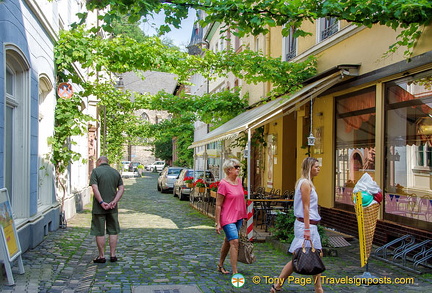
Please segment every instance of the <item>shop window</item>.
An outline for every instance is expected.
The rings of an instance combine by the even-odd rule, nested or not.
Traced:
[[[386,117],[386,146],[385,199],[385,219],[393,220],[416,227],[431,227],[432,219],[432,178],[431,174],[432,168],[432,71],[424,73],[387,83],[385,87]]]
[[[336,181],[335,206],[349,210],[353,210],[352,193],[353,188],[357,182],[366,171],[374,178],[375,174],[375,92],[375,88],[370,88],[342,96],[336,98],[336,167]]]

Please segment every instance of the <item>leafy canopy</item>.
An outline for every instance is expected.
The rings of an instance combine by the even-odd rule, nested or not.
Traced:
[[[100,27],[82,28],[88,13],[80,13],[81,21],[73,25],[73,30],[62,32],[55,51],[59,81],[70,81],[83,87],[76,100],[59,101],[56,111],[56,129],[52,143],[56,146],[53,151],[53,161],[64,170],[66,165],[77,158],[76,153],[64,154],[64,148],[68,148],[70,137],[85,132],[85,122],[90,119],[81,113],[78,97],[92,97],[99,100],[104,112],[106,130],[104,140],[106,151],[117,158],[121,156],[121,145],[135,137],[150,137],[163,142],[171,135],[184,135],[182,143],[187,146],[192,136],[191,122],[197,119],[213,123],[222,123],[241,111],[246,99],[235,90],[201,97],[187,96],[177,97],[164,93],[153,97],[122,91],[115,87],[116,74],[132,71],[154,70],[176,74],[180,84],[187,84],[191,74],[201,74],[208,79],[226,75],[230,72],[250,83],[271,82],[274,86],[273,95],[282,95],[296,90],[301,82],[315,73],[315,59],[310,59],[302,63],[281,62],[278,58],[270,58],[259,53],[245,50],[240,53],[229,51],[215,53],[208,51],[202,56],[191,56],[161,42],[158,38],[141,36],[134,26],[140,21],[149,21],[155,13],[164,12],[166,24],[160,27],[161,34],[170,30],[169,24],[177,28],[187,16],[189,8],[206,12],[206,17],[200,24],[223,23],[225,29],[235,26],[237,36],[266,34],[271,27],[284,26],[282,33],[288,35],[290,26],[296,28],[297,37],[310,34],[301,30],[301,23],[324,17],[331,17],[369,27],[375,24],[385,25],[393,29],[402,29],[398,39],[389,51],[394,51],[401,46],[406,46],[408,56],[421,32],[422,26],[430,24],[432,17],[432,2],[427,0],[383,0],[375,1],[353,0],[293,0],[289,1],[273,0],[169,0],[89,0],[86,5],[89,11],[99,9]],[[135,109],[165,109],[173,114],[169,127],[152,126],[132,117]],[[75,67],[79,67],[90,73],[90,80],[83,81]],[[110,39],[102,39],[98,33],[102,29],[113,34]],[[135,98],[134,103],[130,99],[132,94]],[[75,126],[66,126],[73,121]]]
[[[284,26],[283,35],[288,36],[290,27],[295,27],[297,36],[310,34],[300,29],[303,22],[326,17],[333,17],[339,20],[344,20],[359,25],[370,27],[374,24],[384,25],[394,29],[403,28],[392,49],[393,50],[400,46],[407,46],[409,54],[421,32],[421,27],[430,24],[432,20],[432,1],[426,0],[378,0],[374,1],[354,0],[326,0],[322,1],[310,0],[245,0],[241,1],[235,0],[172,0],[168,1],[146,0],[93,0],[87,2],[87,8],[93,9],[111,8],[99,17],[104,20],[103,29],[111,31],[111,22],[122,14],[127,14],[130,21],[137,21],[143,18],[151,17],[152,13],[165,12],[165,24],[161,28],[161,33],[169,31],[169,23],[177,28],[181,25],[181,21],[187,17],[188,9],[202,10],[206,12],[206,18],[201,21],[202,25],[210,24],[214,22],[226,24],[226,28],[236,27],[238,36],[266,34],[270,27]]]

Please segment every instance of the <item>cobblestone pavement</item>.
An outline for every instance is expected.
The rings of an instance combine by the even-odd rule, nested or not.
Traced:
[[[180,201],[171,194],[162,194],[156,191],[156,173],[145,173],[143,178],[125,178],[126,192],[120,204],[120,218],[122,229],[119,239],[117,255],[119,259],[117,263],[94,264],[91,260],[98,254],[93,236],[89,236],[90,210],[84,210],[68,222],[68,227],[49,234],[41,245],[23,254],[25,274],[19,276],[17,265],[13,268],[16,285],[8,287],[5,275],[0,283],[1,292],[180,292],[204,292],[269,292],[271,277],[277,276],[290,256],[273,248],[269,243],[255,243],[257,261],[251,265],[239,264],[239,270],[245,277],[244,287],[236,288],[231,285],[231,276],[219,274],[216,270],[219,250],[224,236],[216,234],[213,228],[214,221],[193,209],[188,202]],[[324,274],[332,283],[324,284],[324,291],[332,292],[430,292],[432,282],[430,274],[419,275],[405,272],[397,267],[376,260],[370,259],[370,270],[376,277],[388,277],[392,282],[399,278],[413,278],[413,284],[386,284],[369,286],[339,283],[364,273],[364,269],[359,267],[358,247],[354,241],[353,246],[337,249],[339,257],[324,257],[327,270]],[[303,285],[298,283],[310,282],[312,278],[294,275],[295,279],[285,285],[284,291],[301,292],[313,292],[313,285]],[[225,267],[230,268],[228,259]]]

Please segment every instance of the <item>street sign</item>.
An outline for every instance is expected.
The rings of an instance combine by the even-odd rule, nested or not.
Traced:
[[[59,84],[57,91],[58,96],[65,99],[68,99],[72,97],[73,93],[72,85],[66,82]]]

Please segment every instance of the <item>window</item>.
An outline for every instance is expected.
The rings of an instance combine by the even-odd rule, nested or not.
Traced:
[[[352,190],[356,183],[366,171],[374,178],[375,166],[375,88],[369,88],[336,98],[336,191],[335,206],[350,209],[346,205],[353,205],[352,200]]]
[[[297,44],[296,39],[294,36],[295,30],[292,26],[290,29],[290,32],[288,36],[284,38],[285,44],[284,42],[285,48],[284,47],[285,56],[285,61],[288,61],[294,58],[297,54]]]
[[[220,43],[220,51],[226,50],[225,49],[225,37],[223,36],[222,35],[219,41]]]
[[[255,51],[258,52],[260,51],[260,45],[259,38],[257,37],[255,37]]]
[[[143,112],[140,117],[141,120],[144,121],[149,122],[150,120],[150,119],[147,113]]]
[[[240,39],[235,33],[234,35],[234,50],[237,51],[240,47]],[[238,30],[235,31],[238,32]]]
[[[5,45],[6,64],[4,85],[6,90],[6,104],[4,109],[5,121],[5,127],[4,131],[5,135],[4,166],[4,174],[5,186],[8,190],[14,214],[17,220],[27,217],[29,213],[30,185],[30,148],[31,135],[30,132],[30,120],[31,116],[30,105],[29,64],[20,50],[16,47],[12,45]]]
[[[47,142],[49,137],[52,136],[53,130],[52,122],[54,121],[54,115],[52,110],[55,104],[52,84],[48,76],[42,74],[39,79],[39,102],[38,149],[38,205],[51,204],[53,193],[54,193],[52,181],[54,172],[53,167],[47,158],[48,153],[50,153],[51,149]]]
[[[385,84],[386,120],[386,149],[385,198],[385,218],[395,220],[409,225],[418,220],[432,223],[432,178],[431,174],[432,168],[432,71],[423,73]]]
[[[338,31],[339,27],[339,23],[336,18],[328,17],[326,18],[321,18],[319,21],[319,37],[320,37],[319,41],[322,41],[328,38],[333,35]]]

